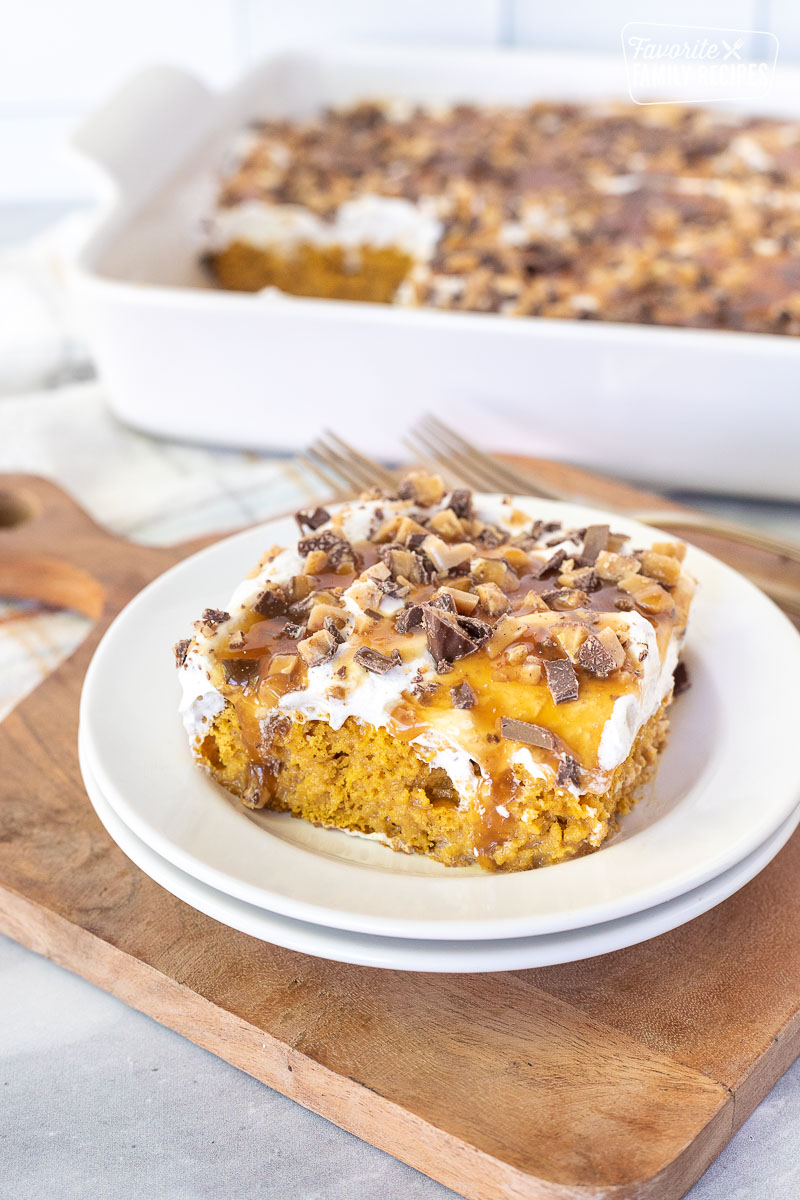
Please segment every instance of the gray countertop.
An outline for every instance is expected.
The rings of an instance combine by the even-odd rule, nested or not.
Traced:
[[[75,976],[6,939],[0,937],[0,1196],[23,1200],[140,1200],[145,1196],[168,1200],[246,1200],[260,1196],[290,1200],[416,1200],[453,1196],[450,1191],[270,1089]],[[800,1061],[795,1063],[689,1194],[692,1200],[796,1200],[800,1192]]]

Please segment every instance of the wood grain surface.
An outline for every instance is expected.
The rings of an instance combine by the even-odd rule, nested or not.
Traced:
[[[0,594],[75,608],[94,619],[93,631],[77,651],[0,725],[0,928],[20,942],[78,973],[292,1098],[475,1200],[631,1200],[680,1198],[713,1159],[800,1050],[800,833],[753,882],[718,908],[655,941],[581,963],[528,971],[478,976],[410,974],[331,963],[270,946],[220,925],[171,896],[133,866],[108,838],[84,794],[77,762],[78,703],[83,676],[97,641],[116,612],[149,580],[198,546],[156,549],[124,543],[101,529],[57,487],[30,477],[0,476]],[[572,483],[602,504],[653,506],[659,498],[550,463],[536,463],[534,468],[554,481]],[[704,539],[701,543],[736,565],[800,583],[800,568]]]

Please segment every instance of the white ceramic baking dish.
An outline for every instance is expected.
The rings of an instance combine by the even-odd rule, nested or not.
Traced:
[[[211,203],[227,145],[246,121],[261,115],[300,115],[321,106],[377,96],[429,101],[526,102],[536,98],[574,99],[626,97],[622,60],[508,51],[407,50],[363,48],[283,55],[270,59],[227,94],[214,94],[195,78],[170,68],[153,68],[138,76],[85,123],[73,146],[100,168],[105,188],[103,216],[79,258],[74,278],[113,410],[127,423],[160,436],[272,450],[299,448],[328,424],[369,451],[398,458],[400,431],[422,412],[436,412],[488,447],[549,455],[660,484],[800,500],[800,341],[777,336],[405,309],[350,302],[232,293],[211,289],[197,264],[202,218]],[[783,71],[760,110],[800,116],[800,72]]]

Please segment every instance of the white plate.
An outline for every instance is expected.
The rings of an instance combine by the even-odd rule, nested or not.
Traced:
[[[221,542],[183,562],[152,583],[122,611],[103,638],[87,671],[81,703],[81,728],[89,764],[106,799],[137,836],[173,865],[231,896],[290,917],[359,932],[400,937],[477,940],[539,935],[615,919],[670,900],[713,878],[745,858],[787,820],[800,797],[800,755],[796,753],[800,639],[784,615],[752,585],[708,555],[691,549],[686,563],[699,579],[687,657],[694,687],[676,705],[672,734],[652,797],[623,820],[620,834],[596,854],[541,870],[507,875],[448,869],[420,857],[396,854],[372,842],[322,830],[284,816],[269,815],[258,824],[194,765],[176,709],[178,693],[170,649],[205,605],[222,606],[266,546],[297,537],[292,518],[272,522]],[[654,531],[580,506],[519,500],[533,514],[577,526],[608,519],[639,540],[650,541]]]
[[[433,972],[474,973],[542,967],[585,959],[635,945],[680,926],[714,907],[750,881],[781,849],[800,821],[800,808],[764,844],[737,865],[715,879],[674,900],[626,918],[578,930],[526,938],[471,942],[435,942],[351,933],[284,917],[235,899],[196,880],[157,855],[130,831],[104,798],[80,752],[84,782],[95,811],[113,840],[139,868],[176,897],[224,924],[269,943],[314,956],[342,962],[389,969]]]

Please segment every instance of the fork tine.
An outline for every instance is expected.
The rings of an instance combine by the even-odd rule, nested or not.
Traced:
[[[346,489],[342,488],[342,479],[335,476],[324,469],[319,462],[306,453],[299,453],[296,460],[332,491],[332,498],[336,499],[344,497]]]
[[[342,496],[347,496],[363,489],[363,484],[361,480],[350,473],[346,465],[339,463],[334,456],[329,453],[327,447],[314,443],[306,449],[307,456],[316,464],[319,472],[325,473],[328,477],[336,480],[336,487]]]
[[[491,483],[491,486],[500,490],[506,489],[550,499],[563,499],[562,494],[537,480],[501,462],[493,456],[482,451],[439,419],[431,415],[424,420],[423,424],[431,437],[437,439],[445,445],[449,453],[456,453],[476,466]]]
[[[463,457],[439,445],[436,440],[428,436],[424,429],[417,425],[404,440],[414,454],[432,458],[437,468],[449,471],[457,477],[460,483],[479,490],[485,489],[487,485],[486,478],[476,471],[468,460],[464,461]]]
[[[348,444],[332,430],[326,430],[323,435],[335,444],[349,459],[363,467],[369,474],[373,483],[377,481],[387,487],[393,487],[398,483],[394,473],[378,461],[371,459]]]
[[[349,490],[357,492],[363,491],[373,485],[375,481],[361,466],[342,454],[319,438],[308,448],[308,452],[321,462],[328,470],[340,476]]]

